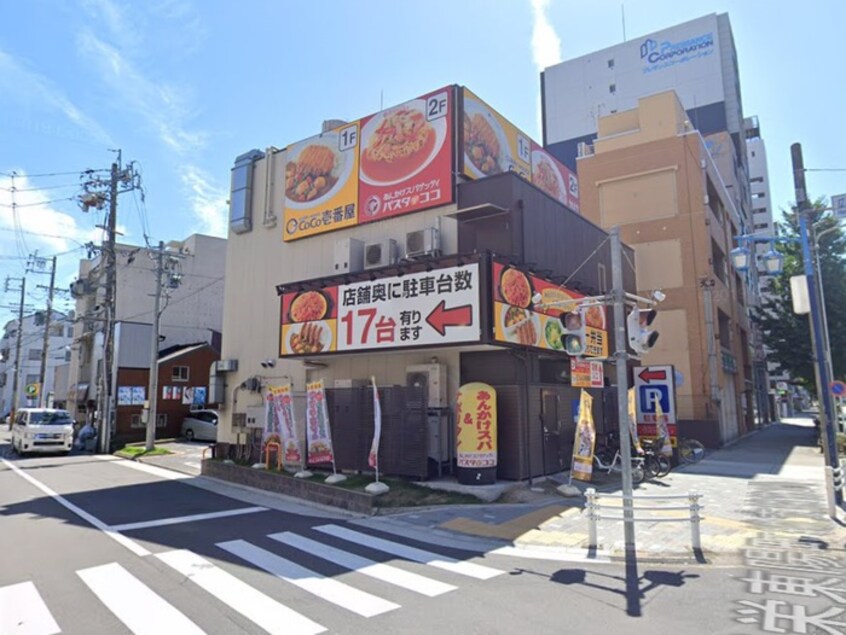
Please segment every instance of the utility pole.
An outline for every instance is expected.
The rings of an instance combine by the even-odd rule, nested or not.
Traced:
[[[791,155],[794,174],[794,186],[796,201],[796,212],[799,223],[803,265],[807,283],[810,311],[810,323],[818,398],[820,405],[821,436],[827,465],[827,485],[829,500],[840,506],[843,502],[842,490],[834,487],[830,472],[840,467],[835,433],[836,419],[830,389],[829,365],[826,361],[826,345],[827,333],[824,327],[823,314],[825,309],[821,304],[814,257],[811,251],[811,243],[814,238],[813,219],[809,217],[814,213],[807,198],[802,152],[800,143],[793,143],[791,147]]]
[[[11,430],[15,417],[15,413],[17,409],[21,354],[22,342],[23,320],[26,286],[26,277],[20,279],[21,283],[20,294],[20,300],[18,310],[18,320],[16,338],[16,346],[12,393],[12,399],[10,411],[9,428]]]
[[[622,257],[622,246],[619,233],[619,226],[613,226],[609,231],[611,251],[613,312],[614,322],[615,350],[614,354],[616,367],[618,419],[621,461],[624,531],[626,557],[635,556],[635,532],[633,508],[633,491],[631,450],[628,420],[628,382],[625,303],[626,297],[623,280]]]
[[[154,297],[154,306],[150,358],[150,369],[148,399],[149,406],[147,413],[145,448],[148,452],[154,449],[157,413],[158,371],[158,355],[160,320],[160,305],[161,301],[164,251],[164,242],[160,240],[156,255],[156,287]]]
[[[47,407],[45,384],[46,375],[47,357],[49,342],[49,337],[53,308],[53,302],[55,283],[55,278],[57,258],[54,255],[51,260],[50,284],[48,290],[47,308],[44,325],[43,343],[41,353],[39,377],[39,403],[41,407]]]

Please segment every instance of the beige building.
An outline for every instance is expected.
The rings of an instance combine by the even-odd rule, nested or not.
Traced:
[[[742,234],[737,183],[726,184],[700,133],[692,127],[674,91],[669,91],[642,98],[637,107],[598,119],[598,136],[592,146],[582,146],[578,164],[582,213],[605,229],[619,224],[623,241],[635,249],[637,289],[643,295],[660,288],[667,294],[653,326],[661,335],[655,347],[643,360],[649,364],[673,364],[682,377],[676,393],[681,436],[694,436],[709,445],[720,445],[744,433],[753,423],[753,392],[748,312],[749,291],[745,280],[733,270],[728,255],[733,245],[733,237]],[[734,160],[729,135],[715,140],[727,149],[725,160]]]

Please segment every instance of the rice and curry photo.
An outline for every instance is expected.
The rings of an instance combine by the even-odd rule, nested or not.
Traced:
[[[299,153],[295,160],[289,161],[286,165],[285,184],[285,194],[289,200],[299,203],[304,203],[312,201],[323,196],[331,190],[338,181],[337,171],[338,159],[335,152],[327,145],[320,143],[312,143],[303,148]]]

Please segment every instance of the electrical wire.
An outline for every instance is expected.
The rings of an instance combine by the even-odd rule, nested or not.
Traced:
[[[107,168],[101,168],[103,169],[81,170],[66,172],[37,173],[33,174],[27,173],[22,175],[18,175],[14,172],[10,173],[6,172],[1,172],[0,174],[10,177],[14,175],[19,176],[24,176],[27,178],[36,178],[74,175],[78,176],[83,173],[89,174],[102,173],[107,173],[111,170]]]
[[[75,201],[79,199],[75,197],[68,197],[30,203],[16,204],[10,204],[0,203],[0,207],[12,208],[13,209],[18,208],[29,207],[52,204],[53,203],[69,201]],[[20,189],[15,191],[21,191]]]
[[[566,286],[567,284],[576,274],[583,266],[587,264],[610,239],[610,236],[606,236],[606,237],[594,250],[561,284],[561,286]]]

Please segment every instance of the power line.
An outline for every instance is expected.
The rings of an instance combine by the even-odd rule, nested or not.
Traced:
[[[13,203],[11,204],[0,203],[0,206],[13,209],[18,208],[29,207],[52,204],[53,203],[68,201],[77,201],[78,197],[69,197],[44,201],[30,203],[18,204]],[[14,192],[18,192],[23,190],[14,190]]]
[[[71,175],[78,176],[81,172],[94,173],[108,173],[109,169],[102,168],[104,169],[80,170],[69,172],[57,172],[33,174],[27,173],[18,175],[14,172],[9,173],[5,172],[0,173],[7,177],[18,176],[23,176],[27,178],[40,178],[44,177],[67,176]]]
[[[805,168],[804,171],[807,172],[846,172],[846,168]]]

